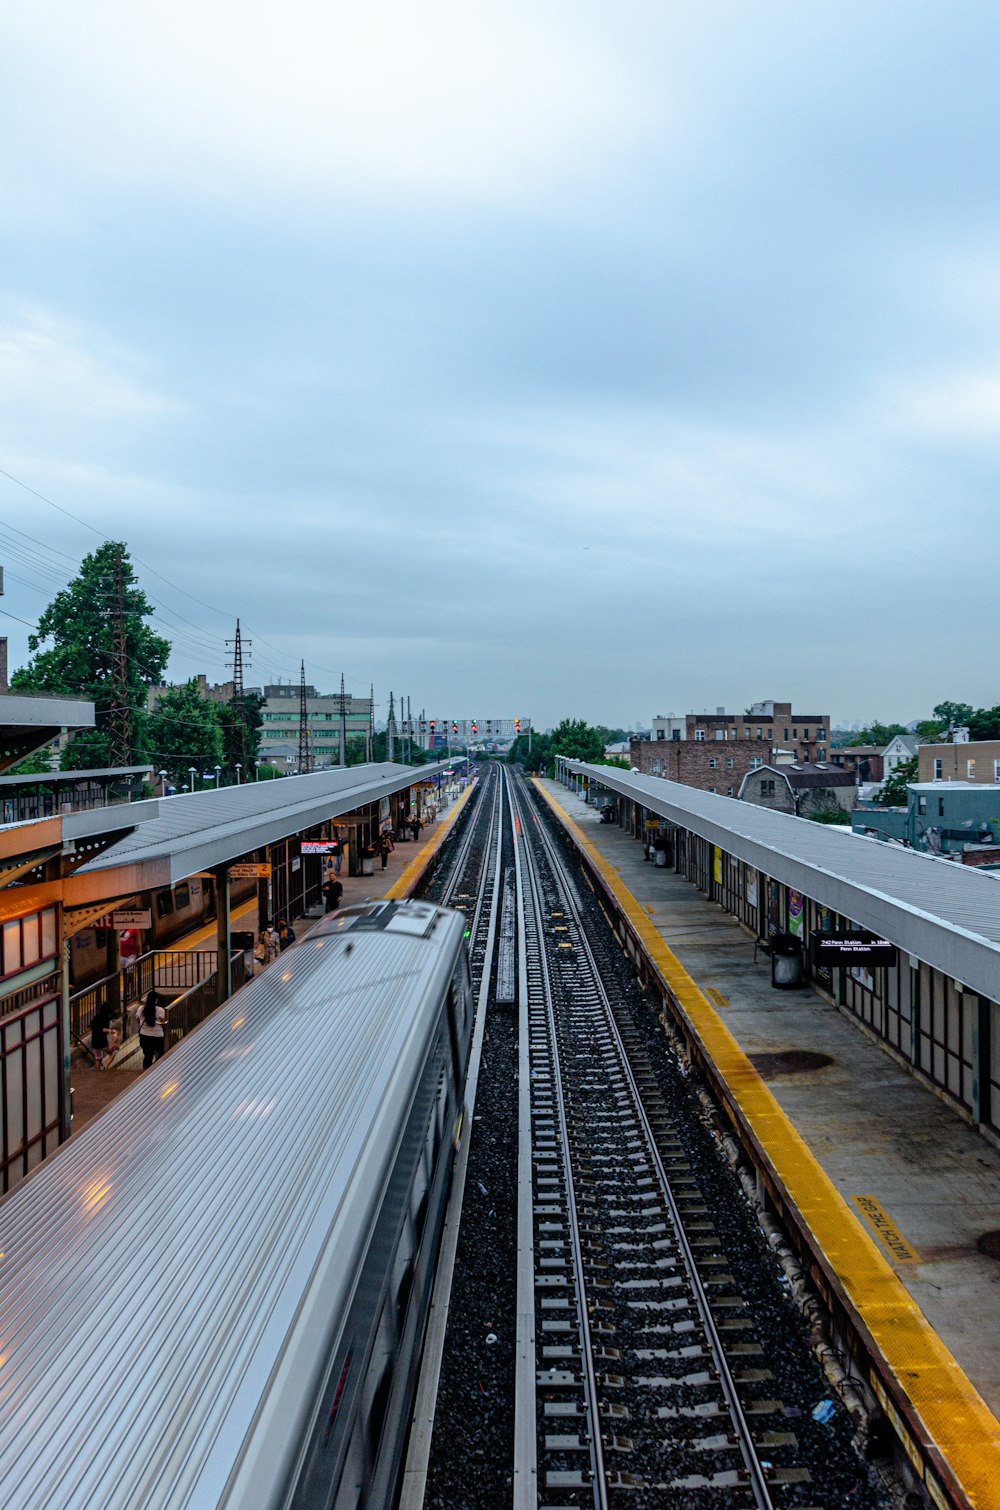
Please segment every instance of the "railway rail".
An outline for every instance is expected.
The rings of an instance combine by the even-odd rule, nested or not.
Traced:
[[[483,1510],[565,1510],[670,1504],[681,1510],[759,1510],[847,1503],[868,1510],[891,1503],[883,1486],[856,1455],[850,1419],[824,1399],[828,1391],[798,1314],[737,1182],[723,1164],[694,1092],[582,874],[524,780],[506,769],[490,779],[503,787],[502,839],[493,856],[495,934],[480,963],[483,1057],[464,1211],[424,1498],[406,1506],[440,1510],[474,1503]]]

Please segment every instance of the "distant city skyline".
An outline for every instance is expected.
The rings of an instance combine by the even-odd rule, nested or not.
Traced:
[[[168,11],[105,0],[89,8],[13,0],[0,21],[6,63],[0,129],[6,236],[0,283],[0,610],[13,668],[24,662],[29,625],[101,537],[126,540],[173,649],[168,676],[225,678],[224,646],[238,615],[253,645],[248,682],[297,677],[366,696],[371,683],[383,718],[390,688],[443,713],[491,705],[548,727],[569,716],[620,728],[665,713],[775,697],[828,708],[839,725],[924,718],[941,699],[998,704],[989,564],[998,553],[1000,169],[995,8],[986,4],[806,7],[791,2],[511,0],[503,8],[384,0],[372,10],[288,0],[277,36],[271,13],[179,0]]]

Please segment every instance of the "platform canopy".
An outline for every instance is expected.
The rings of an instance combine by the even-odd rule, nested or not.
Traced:
[[[73,886],[96,893],[104,886],[106,895],[127,895],[153,887],[171,885],[351,812],[451,769],[452,762],[443,761],[414,767],[390,763],[362,765],[173,796],[131,806],[128,813],[145,808],[149,817],[76,872]]]
[[[817,823],[661,778],[559,758],[559,769],[631,799],[666,822],[689,831],[876,934],[995,1001],[1000,960],[1000,877],[947,859],[854,834],[850,829]]]
[[[0,771],[7,770],[30,754],[42,748],[66,730],[93,728],[95,724],[94,703],[78,699],[40,695],[2,694],[0,698]]]

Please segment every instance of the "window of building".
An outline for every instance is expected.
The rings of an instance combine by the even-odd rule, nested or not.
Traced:
[[[816,731],[816,740],[824,740],[824,731],[822,727],[818,727]]]
[[[798,739],[798,730],[793,727],[792,734],[793,739]]]
[[[716,787],[714,786],[710,786],[707,790],[711,793],[716,793]]]
[[[705,731],[702,729],[696,729],[694,738],[698,742],[704,742],[705,738]]]
[[[935,758],[933,764],[933,776],[935,780],[939,780],[943,779],[943,758]],[[994,764],[1000,765],[1000,761]]]
[[[767,731],[767,738],[769,741],[773,739],[773,729],[769,728]]]
[[[786,742],[789,738],[789,731],[787,727],[783,730],[783,737]]]
[[[764,778],[761,782],[761,796],[772,797],[775,795],[775,782],[773,778]]]
[[[709,768],[714,770],[717,766],[717,761],[716,757],[711,757],[709,760]]]
[[[725,739],[726,735],[725,729],[717,728],[714,732],[714,737],[717,742]]]
[[[918,796],[918,815],[925,815],[927,810],[926,797],[922,796]]]
[[[975,780],[976,766],[976,760],[973,758],[966,761],[967,771],[967,779],[971,780]]]
[[[731,786],[727,786],[727,796],[731,798],[734,796],[734,788]]]
[[[803,728],[803,739],[808,741],[810,737],[810,733],[808,728]]]
[[[1000,783],[1000,759],[994,759],[994,783]]]
[[[757,727],[756,732],[756,737],[759,741],[763,736],[763,732],[761,727]]]
[[[662,729],[656,729],[656,740],[660,741],[664,740],[665,736],[665,731]]]
[[[944,797],[938,797],[938,817],[944,817],[945,806]]]
[[[734,769],[734,760],[731,756],[726,759],[726,768],[730,770]]]
[[[817,747],[817,758],[821,761],[825,760],[826,756],[826,751],[825,746],[821,745]]]
[[[750,770],[756,770],[762,767],[763,763],[762,758],[755,757],[750,760]]]

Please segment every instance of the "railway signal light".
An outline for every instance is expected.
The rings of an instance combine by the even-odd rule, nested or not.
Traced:
[[[515,724],[515,732],[519,735],[521,731],[521,722],[520,718],[516,718],[514,722]]]
[[[478,727],[477,722],[473,721],[471,727],[472,734],[475,735],[478,733]]]
[[[458,725],[457,721],[452,721],[452,732],[457,735],[458,731]]]

